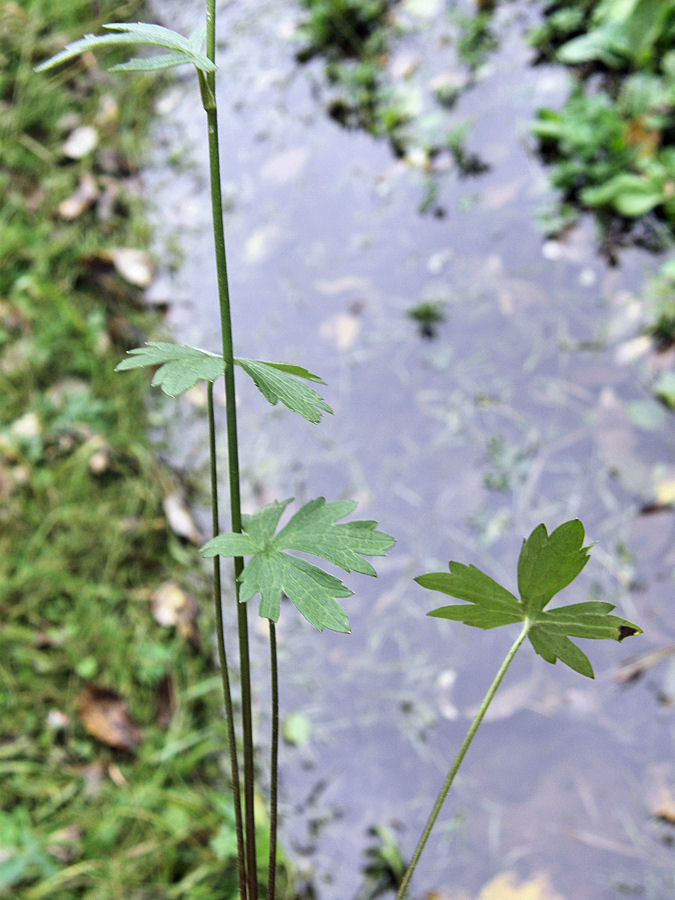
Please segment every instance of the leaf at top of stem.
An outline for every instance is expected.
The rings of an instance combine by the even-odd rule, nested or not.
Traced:
[[[196,43],[197,37],[202,34],[201,29],[190,38],[159,25],[140,23],[107,23],[103,27],[116,33],[99,35],[87,34],[82,38],[68,44],[63,50],[36,66],[35,71],[43,71],[74,58],[89,50],[124,45],[138,45],[164,48],[172,52],[161,57],[156,57],[143,66],[143,60],[131,60],[112,68],[117,70],[150,68],[154,69],[188,63],[195,65],[197,69],[206,72],[215,72],[216,66],[210,59],[199,51],[203,42],[203,35],[197,47]]]
[[[639,627],[624,619],[610,614],[615,607],[609,602],[590,601],[549,609],[544,609],[553,596],[573,581],[588,561],[590,547],[583,547],[584,527],[578,519],[563,524],[549,536],[544,525],[539,525],[523,543],[518,568],[520,599],[473,565],[469,566],[452,561],[449,565],[449,572],[428,573],[415,579],[422,587],[442,592],[469,603],[442,607],[429,612],[430,616],[463,622],[468,625],[485,629],[524,622],[534,650],[547,661],[554,664],[558,659],[582,675],[594,677],[591,663],[583,652],[568,638],[605,639],[621,640],[642,631]]]
[[[575,579],[588,562],[591,546],[583,547],[584,527],[580,520],[574,519],[563,524],[549,535],[544,524],[540,524],[523,543],[518,564],[518,584],[522,602],[528,611],[535,612],[544,608],[555,595]]]
[[[130,350],[127,357],[118,364],[115,371],[122,371],[151,366],[159,366],[152,379],[153,386],[159,386],[168,396],[175,397],[193,387],[201,380],[213,382],[224,373],[224,364],[222,356],[192,347],[163,342],[148,342],[145,347]]]
[[[352,570],[375,576],[375,569],[362,556],[383,556],[394,544],[394,538],[377,530],[374,521],[336,522],[356,509],[353,501],[327,503],[323,497],[309,502],[294,514],[285,526],[277,531],[281,516],[291,500],[269,504],[254,514],[243,517],[243,534],[225,534],[215,537],[201,549],[204,556],[252,556],[239,577],[241,603],[260,593],[261,599],[259,614],[276,622],[279,618],[282,595],[286,595],[306,619],[319,630],[327,629],[345,633],[351,631],[346,611],[336,600],[353,594],[339,579],[305,560],[288,554],[285,550],[299,550],[333,563],[348,572]]]

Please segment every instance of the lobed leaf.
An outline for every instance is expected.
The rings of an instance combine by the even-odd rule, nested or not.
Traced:
[[[241,577],[241,601],[246,602],[259,592],[261,596],[259,615],[276,622],[280,614],[280,603],[282,595],[286,595],[308,622],[320,631],[327,629],[341,633],[350,633],[349,619],[345,610],[334,598],[347,598],[354,593],[338,579],[304,560],[280,553],[271,556],[256,555],[246,567]]]
[[[159,366],[152,379],[152,386],[160,386],[167,395],[175,397],[193,387],[201,380],[213,382],[224,373],[224,364],[222,356],[192,347],[162,342],[148,342],[145,347],[130,350],[127,357],[118,364],[115,371],[122,371],[151,366]]]
[[[376,530],[376,522],[368,521],[335,524],[337,520],[354,511],[356,505],[352,500],[327,504],[323,497],[306,503],[289,521],[286,526],[275,534],[281,517],[291,500],[269,504],[254,514],[242,517],[243,534],[226,534],[215,537],[201,549],[204,556],[252,556],[239,577],[241,602],[246,602],[259,593],[261,598],[259,614],[274,621],[278,621],[282,596],[286,595],[306,619],[321,632],[324,628],[348,634],[350,628],[346,612],[336,599],[351,596],[352,592],[339,579],[313,564],[284,552],[290,549],[312,554],[347,570],[376,575],[374,568],[361,557],[383,555],[394,543],[394,538]]]
[[[479,605],[455,605],[438,608],[427,614],[432,617],[443,618],[462,622],[468,625],[484,629],[489,629],[522,621],[522,613],[519,609],[512,612],[485,608]]]
[[[226,557],[242,557],[253,554],[256,549],[256,545],[249,534],[231,533],[218,535],[206,543],[201,549],[202,555],[206,557],[213,557],[219,555]]]
[[[592,666],[585,654],[568,638],[607,639],[621,640],[642,631],[638,626],[611,613],[615,608],[612,603],[596,601],[577,603],[549,610],[544,609],[552,597],[570,583],[582,570],[588,560],[590,547],[583,547],[584,529],[579,520],[573,520],[562,525],[549,536],[544,525],[539,525],[523,543],[518,565],[518,580],[521,597],[517,599],[512,593],[474,566],[451,562],[449,572],[433,572],[414,579],[422,586],[467,601],[467,605],[456,605],[441,607],[430,612],[430,616],[463,622],[468,625],[484,629],[523,622],[527,624],[527,633],[535,652],[554,665],[558,659],[584,676],[594,678]]]
[[[337,520],[349,515],[357,506],[356,502],[350,501],[328,503],[321,497],[309,502],[298,511],[276,537],[275,546],[279,549],[294,549],[321,557],[349,572],[353,570],[376,577],[376,570],[361,556],[382,556],[393,546],[394,540],[390,536],[376,530],[377,523],[373,521],[360,521],[336,524]]]
[[[551,664],[555,664],[558,659],[580,674],[594,679],[594,673],[590,662],[585,654],[571,641],[565,635],[548,632],[545,628],[535,627],[530,629],[528,636],[535,652]]]
[[[519,605],[516,597],[504,587],[473,565],[468,566],[451,560],[449,564],[449,573],[442,572],[429,574],[420,576],[415,579],[421,586],[448,594],[459,599],[474,603],[480,603],[483,607],[496,609],[496,611],[517,609]]]
[[[235,363],[241,367],[251,378],[262,394],[272,405],[276,405],[279,401],[292,411],[297,413],[312,423],[318,423],[321,419],[323,412],[334,413],[331,408],[316,390],[303,383],[302,379],[324,383],[320,378],[302,367],[283,363],[277,363],[246,359],[235,359]]]
[[[544,608],[554,595],[572,582],[582,570],[588,561],[590,547],[583,547],[584,527],[579,520],[575,519],[561,525],[549,536],[544,525],[539,525],[523,543],[518,564],[518,584],[522,602],[528,612],[535,612]]]

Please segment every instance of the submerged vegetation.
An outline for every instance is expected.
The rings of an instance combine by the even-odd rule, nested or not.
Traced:
[[[553,163],[552,184],[560,190],[563,206],[555,222],[569,222],[579,207],[598,211],[602,225],[617,238],[617,231],[645,218],[653,241],[662,246],[658,225],[661,221],[669,234],[675,222],[675,54],[675,2],[671,0],[615,0],[565,2],[541,0],[542,23],[530,31],[527,39],[537,49],[538,62],[560,62],[573,68],[576,82],[569,100],[561,110],[542,109],[532,127],[546,159]],[[476,155],[466,150],[466,123],[454,119],[451,112],[460,96],[470,90],[498,43],[492,24],[499,3],[477,3],[471,12],[461,3],[374,2],[365,4],[320,0],[301,0],[308,13],[299,30],[302,60],[321,54],[326,61],[326,75],[334,90],[328,106],[333,116],[348,127],[363,127],[377,136],[386,136],[397,154],[442,171],[442,157],[449,152],[459,173],[478,174],[487,167]],[[419,53],[405,51],[415,44],[415,34],[432,20],[443,36],[449,68],[430,78]],[[426,86],[415,76],[418,68],[427,79]]]
[[[577,80],[569,99],[561,110],[541,110],[532,128],[546,156],[554,163],[552,183],[561,191],[564,202],[599,211],[606,229],[612,228],[606,214],[617,216],[628,226],[642,219],[659,247],[659,222],[671,233],[675,223],[675,4],[672,0],[605,0],[599,3],[549,3],[545,8],[546,22],[529,36],[531,41],[545,59],[555,59],[574,68]]]
[[[584,211],[593,213],[598,224],[601,248],[613,262],[620,246],[635,244],[660,252],[672,249],[675,224],[675,0],[540,0],[541,22],[525,35],[536,52],[533,64],[556,63],[567,66],[572,75],[571,95],[561,109],[541,108],[531,126],[541,158],[550,165],[550,180],[559,197],[555,210],[541,215],[541,228],[551,236],[565,231]],[[500,3],[425,2],[348,3],[337,0],[301,0],[307,13],[298,31],[301,61],[321,55],[325,59],[329,113],[344,126],[363,128],[375,136],[386,138],[396,154],[424,173],[420,212],[443,216],[440,181],[448,170],[462,176],[482,174],[490,167],[470,146],[471,124],[456,113],[458,101],[480,82],[482,68],[499,45],[493,22]],[[660,347],[671,343],[675,334],[668,301],[659,300],[649,325]],[[435,54],[444,68],[432,72],[420,42],[431,24],[438,36]],[[652,294],[668,295],[672,282],[672,263],[667,263]]]

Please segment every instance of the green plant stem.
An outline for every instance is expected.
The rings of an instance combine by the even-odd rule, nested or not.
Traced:
[[[530,628],[530,622],[527,618],[520,633],[510,649],[485,696],[443,784],[417,846],[410,864],[406,871],[396,896],[396,900],[403,900],[406,894],[415,870],[457,773],[492,701],[508,669],[520,647],[526,638]]]
[[[279,736],[279,698],[278,675],[278,661],[275,623],[270,620],[269,625],[271,676],[272,726],[271,743],[271,757],[270,764],[271,770],[270,793],[270,838],[268,884],[268,900],[275,900],[276,894],[276,866],[278,815],[278,758]]]
[[[212,99],[206,110],[207,115],[211,198],[224,365],[227,424],[228,464],[229,475],[231,526],[233,532],[241,534],[242,528],[234,367],[234,354],[222,204],[217,112],[215,97],[215,73],[209,73],[207,80]],[[240,662],[242,724],[244,755],[244,779],[246,842],[246,866],[248,885],[248,900],[258,900],[258,886],[256,856],[253,737],[251,703],[251,685],[247,606],[239,602],[239,579],[244,567],[244,560],[239,556],[234,559],[235,598],[237,610]],[[215,63],[215,0],[207,0],[207,55]]]
[[[237,838],[240,896],[243,900],[247,900],[246,861],[241,802],[241,790],[232,699],[223,623],[220,557],[216,555],[213,560],[214,603],[215,607],[217,640],[230,752],[230,763]],[[213,382],[208,382],[208,407],[212,529],[214,537],[220,533],[216,449],[216,438],[213,393]]]

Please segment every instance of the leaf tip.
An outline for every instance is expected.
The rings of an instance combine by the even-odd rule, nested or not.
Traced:
[[[620,642],[631,636],[643,633],[643,630],[637,626],[631,625],[620,625],[618,631],[619,629],[619,634],[617,640]]]

